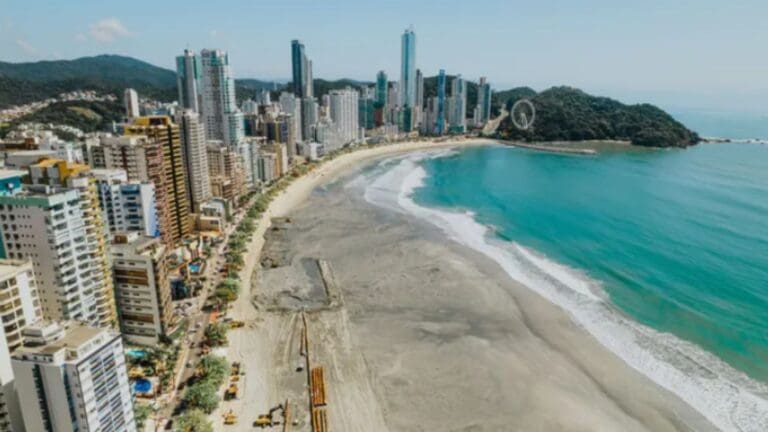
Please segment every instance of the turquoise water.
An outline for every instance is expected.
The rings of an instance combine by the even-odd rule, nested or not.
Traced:
[[[422,206],[474,211],[476,221],[494,228],[497,238],[515,242],[546,255],[550,259],[579,270],[600,283],[605,294],[620,311],[643,324],[694,343],[756,379],[768,383],[768,145],[705,145],[683,150],[606,153],[592,157],[558,155],[503,147],[480,147],[463,150],[456,155],[420,161],[427,173],[423,187],[416,190],[412,198]]]

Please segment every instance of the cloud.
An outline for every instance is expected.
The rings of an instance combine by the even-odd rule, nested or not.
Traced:
[[[22,39],[17,39],[15,42],[18,47],[26,54],[31,56],[35,56],[39,54],[39,51],[32,45],[27,41]]]
[[[132,34],[118,19],[113,17],[114,18],[105,18],[91,25],[89,31],[90,38],[100,42],[112,42],[117,39],[132,36]]]
[[[79,42],[83,42],[87,41],[87,37],[86,35],[82,33],[79,33],[75,35],[75,40]]]

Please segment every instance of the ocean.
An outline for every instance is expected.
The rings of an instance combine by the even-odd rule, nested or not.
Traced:
[[[424,152],[381,162],[377,176],[366,193],[366,199],[379,205],[388,193],[398,208],[442,228],[450,238],[492,258],[513,278],[569,312],[577,323],[623,360],[703,413],[713,424],[726,431],[768,431],[768,145],[730,144],[701,144],[689,149],[614,151],[592,156],[572,156],[490,145],[445,152]]]

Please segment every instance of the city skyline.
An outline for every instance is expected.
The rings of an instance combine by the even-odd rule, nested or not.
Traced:
[[[94,5],[74,11],[42,4],[13,8],[14,0],[5,0],[7,15],[0,20],[0,41],[6,49],[3,61],[28,61],[73,58],[104,53],[129,55],[172,70],[174,58],[185,46],[198,51],[206,47],[227,50],[233,58],[234,77],[287,80],[291,78],[291,63],[285,47],[293,38],[304,41],[312,55],[315,76],[327,79],[349,78],[373,81],[377,70],[384,70],[392,77],[398,76],[400,45],[396,35],[412,24],[419,35],[419,66],[426,76],[434,76],[440,68],[460,72],[470,81],[485,75],[497,90],[526,84],[538,90],[557,85],[567,85],[630,102],[643,101],[686,106],[755,110],[768,94],[768,81],[764,79],[768,59],[753,54],[760,49],[758,41],[768,38],[758,20],[768,12],[766,4],[751,2],[734,7],[711,1],[670,5],[659,2],[641,8],[593,0],[581,5],[540,6],[507,4],[488,0],[475,5],[451,5],[451,14],[435,13],[432,3],[412,6],[406,16],[385,10],[370,20],[370,4],[339,2],[326,9],[300,0],[279,5],[255,5],[234,0],[213,11],[186,7],[174,2],[152,5],[155,15],[182,14],[171,33],[160,21],[142,16],[140,5]],[[266,17],[257,28],[245,24],[253,14]],[[452,26],[463,31],[445,32]],[[226,30],[215,25],[226,21]],[[334,25],[340,17],[346,25]]]

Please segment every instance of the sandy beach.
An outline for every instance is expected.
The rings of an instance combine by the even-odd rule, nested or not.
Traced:
[[[289,398],[297,424],[289,430],[310,430],[306,374],[295,371],[301,357],[301,310],[305,310],[311,362],[324,368],[329,431],[715,431],[698,412],[621,361],[571,320],[566,312],[509,278],[496,263],[446,238],[438,229],[409,215],[373,206],[363,199],[363,186],[350,181],[368,161],[400,153],[462,144],[417,142],[379,147],[343,155],[299,179],[273,201],[252,240],[241,276],[245,287],[230,315],[247,323],[243,329],[231,331],[226,356],[247,366],[239,399],[223,403],[213,418],[216,430],[251,430],[255,417]],[[241,418],[236,426],[223,426],[219,415],[232,408]]]

